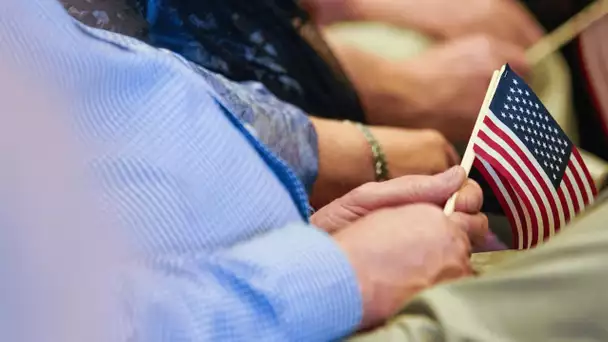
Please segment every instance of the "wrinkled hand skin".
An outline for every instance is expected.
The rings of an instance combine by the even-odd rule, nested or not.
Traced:
[[[368,183],[329,204],[311,217],[311,223],[331,234],[343,251],[355,271],[360,286],[364,313],[360,328],[366,329],[382,322],[398,311],[404,303],[424,289],[441,282],[473,275],[469,257],[475,246],[483,246],[488,240],[489,233],[487,217],[480,213],[483,198],[481,189],[478,184],[466,178],[465,171],[460,167],[456,167],[435,176],[407,176],[380,183]],[[458,191],[454,214],[447,216],[441,208],[447,200]]]
[[[483,195],[478,184],[471,180],[467,180],[464,170],[458,166],[440,174],[432,176],[423,176],[419,175],[405,176],[384,182],[370,182],[359,187],[317,211],[311,218],[311,222],[321,228],[331,233],[376,210],[387,208],[419,203],[427,203],[442,206],[454,193],[459,192],[456,204],[456,211],[475,214],[480,212],[483,201]]]
[[[379,126],[386,126],[436,130],[444,136],[452,143],[462,143],[468,140],[493,73],[507,62],[521,76],[526,77],[530,70],[523,47],[503,41],[486,34],[477,34],[457,38],[440,43],[413,58],[402,60],[389,60],[375,54],[361,50],[330,37],[328,42],[358,92],[369,124]]]
[[[426,203],[443,207],[446,201],[451,197],[453,193],[458,192],[455,208],[456,213],[475,215],[488,226],[487,218],[480,212],[483,202],[483,193],[478,184],[472,180],[466,178],[464,170],[460,167],[454,167],[445,172],[434,176],[406,176],[382,183],[368,183],[352,191],[321,209],[311,216],[311,223],[329,233],[334,234],[354,222],[377,210],[411,204]],[[481,236],[472,236],[472,244],[475,252],[481,252],[503,250],[508,248],[494,235],[489,231]],[[459,216],[454,214],[453,220],[458,220]]]
[[[470,263],[471,243],[477,236],[483,236],[487,231],[487,223],[484,216],[456,213],[448,218],[440,207],[429,204],[413,204],[374,211],[337,232],[333,236],[346,255],[356,273],[362,295],[364,312],[361,328],[372,327],[390,317],[419,292],[435,284],[472,275],[473,273]]]

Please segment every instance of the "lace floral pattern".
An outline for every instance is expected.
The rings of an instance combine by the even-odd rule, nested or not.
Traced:
[[[193,62],[235,81],[258,81],[281,100],[295,105],[307,112],[321,117],[365,122],[365,116],[357,92],[315,25],[297,0],[132,0],[149,24],[147,39],[150,44],[176,52]]]
[[[88,26],[89,26],[140,38],[146,34],[146,29],[147,25],[144,19],[134,7],[128,5],[125,0],[60,0],[64,7],[71,16]]]
[[[287,72],[283,65],[275,62],[279,52],[277,48],[259,27],[251,26],[236,13],[228,15],[212,9],[219,6],[214,6],[212,0],[209,5],[201,4],[210,8],[207,16],[200,16],[190,14],[186,23],[180,15],[174,2],[165,0],[133,0],[151,25],[147,38],[152,45],[162,47],[178,53],[190,60],[208,69],[223,75],[230,75],[240,81],[258,80],[265,84],[270,86],[275,93],[290,94],[290,98],[302,98],[303,90],[299,83]],[[247,28],[242,30],[248,33],[248,37],[243,37],[241,32],[226,33],[222,34],[230,26]],[[222,22],[223,17],[229,17],[230,23]],[[185,29],[187,24],[194,29]],[[249,69],[250,65],[255,65],[255,69]],[[198,32],[196,38],[191,32]],[[228,60],[229,56],[233,56],[234,60]]]
[[[205,78],[225,101],[230,110],[246,124],[262,142],[289,164],[310,192],[317,175],[318,159],[317,137],[313,126],[306,113],[296,107],[278,99],[260,83],[254,82],[234,82],[187,61],[195,71]],[[140,38],[147,34],[147,28],[144,19],[139,15],[138,11],[127,5],[126,0],[63,0],[62,2],[68,13],[78,20],[89,26]],[[181,50],[176,48],[177,52],[182,52],[187,59],[197,49],[189,50]],[[221,69],[223,64],[220,60],[216,60],[214,65]]]

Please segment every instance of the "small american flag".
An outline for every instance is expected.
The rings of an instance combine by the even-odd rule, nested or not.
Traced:
[[[593,202],[597,192],[592,179],[578,151],[527,84],[514,72],[507,65],[498,80],[496,89],[473,141],[473,149],[476,157],[474,164],[489,184],[510,222],[513,230],[513,247],[517,249],[526,249],[537,245],[553,235],[578,213]]]

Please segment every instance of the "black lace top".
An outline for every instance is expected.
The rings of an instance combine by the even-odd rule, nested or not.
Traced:
[[[203,1],[183,0],[133,0],[150,25],[148,35],[149,42],[153,45],[174,51],[202,66],[237,81],[258,80],[280,98],[316,115],[331,118],[346,118],[358,121],[364,121],[364,113],[354,89],[306,13],[294,0],[207,0]]]

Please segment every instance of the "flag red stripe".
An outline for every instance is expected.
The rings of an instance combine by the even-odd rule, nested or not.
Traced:
[[[571,170],[578,188],[580,193],[582,194],[584,203],[581,203],[581,208],[585,205],[590,202],[590,200],[586,190],[585,189],[583,181],[580,174],[579,173],[575,166],[573,164],[571,159],[568,163],[568,167]]]
[[[590,186],[594,197],[597,196],[597,190],[595,186],[595,183],[581,156],[579,151],[575,148],[574,147],[571,154],[575,157],[582,169],[587,182]]]
[[[562,208],[564,215],[566,225],[570,220],[570,210],[568,210],[569,206],[564,193],[563,192],[561,188],[557,190],[557,192]],[[564,182],[566,177],[565,173],[562,182]]]
[[[504,148],[494,141],[484,132],[480,130],[478,137],[487,144],[490,148],[498,153],[515,171],[517,175],[513,175],[509,172],[503,176],[509,177],[510,183],[517,183],[515,176],[519,178],[530,191],[534,199],[541,209],[541,216],[543,220],[543,238],[550,235],[551,232],[547,212],[547,208],[541,198],[540,195],[533,184],[526,171],[522,169],[520,165],[516,162],[514,160],[509,153],[504,150]],[[523,198],[528,197],[526,193],[521,188],[519,194]],[[555,211],[552,216],[555,218]],[[551,203],[551,199],[547,201]],[[542,184],[541,189],[542,191]]]
[[[563,186],[560,186],[558,194],[568,200],[570,204],[566,207],[564,207],[564,212],[567,216],[568,222],[575,217],[578,212],[579,208],[578,198],[575,193],[573,188],[571,178],[568,171],[572,171],[567,165],[566,171],[562,180]]]
[[[576,202],[577,214],[584,209],[587,203],[585,199],[584,193],[586,193],[585,189],[580,187],[577,181],[577,177],[581,179],[578,171],[574,165],[574,163],[571,159],[567,167],[568,173],[568,180],[572,186],[572,190],[571,194],[573,202]]]
[[[539,172],[539,169],[533,165],[528,156],[524,153],[516,142],[506,133],[500,128],[488,117],[485,117],[484,122],[491,131],[502,139],[519,157],[523,162],[527,171],[529,171],[534,177],[547,198],[550,208],[551,206],[555,232],[559,229],[561,224],[559,215],[553,194],[549,186],[554,186],[549,184],[544,180]],[[509,159],[509,163],[517,170],[522,170],[520,164],[515,161],[505,150],[501,148]],[[545,227],[545,237],[550,236],[550,231],[548,223]],[[500,145],[492,141],[492,145],[488,144],[493,148]],[[535,188],[530,187],[531,190]],[[543,202],[539,202],[540,205]]]
[[[519,249],[518,248],[519,244],[519,239],[521,238],[526,243],[522,246],[527,246],[528,239],[530,238],[528,235],[528,230],[529,228],[526,223],[524,210],[522,208],[517,196],[515,192],[511,186],[505,178],[499,174],[499,178],[500,178],[507,192],[514,203],[519,217],[521,221],[522,231],[522,236],[517,238],[517,244],[515,248]],[[516,229],[516,226],[513,226],[513,229]]]
[[[493,193],[500,204],[506,217],[508,218],[512,232],[513,239],[512,244],[512,249],[518,249],[519,243],[522,238],[527,242],[527,230],[522,228],[522,236],[520,236],[517,230],[517,226],[514,215],[511,211],[511,209],[506,200],[502,190],[498,187],[493,178],[489,173],[483,163],[479,159],[475,159],[474,165],[489,185]],[[503,185],[508,195],[515,204],[515,208],[520,218],[524,218],[515,196],[509,193],[510,186],[507,182],[503,182]],[[498,173],[499,179],[501,177]]]
[[[532,241],[531,245],[534,246],[538,240],[538,225],[536,213],[531,202],[531,199],[528,197],[520,186],[518,182],[516,182],[514,178],[502,165],[502,164],[476,144],[473,149],[477,154],[485,160],[500,174],[504,177],[508,179],[507,183],[514,187],[517,192],[524,195],[520,197],[530,216],[532,228]],[[541,215],[543,211],[541,208]]]
[[[563,180],[565,184],[574,207],[574,209],[575,213],[581,212],[580,211],[580,205],[577,198],[574,187],[573,186],[569,176],[566,174]],[[570,168],[570,164],[569,162],[568,168]]]

